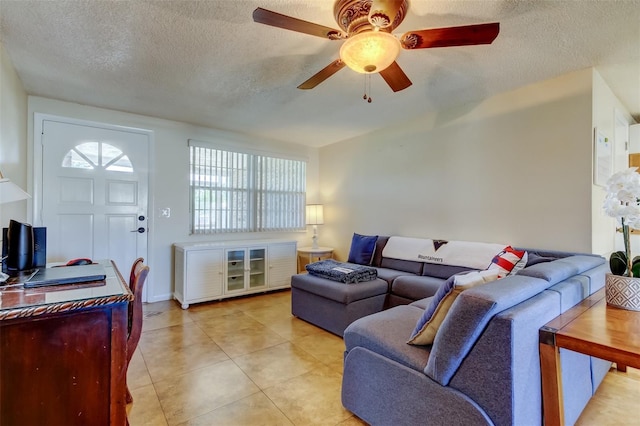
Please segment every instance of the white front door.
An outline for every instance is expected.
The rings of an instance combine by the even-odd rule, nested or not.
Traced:
[[[42,195],[41,226],[47,227],[47,262],[65,262],[73,258],[112,259],[127,280],[131,263],[138,257],[147,257],[148,151],[148,134],[43,119],[42,124]]]

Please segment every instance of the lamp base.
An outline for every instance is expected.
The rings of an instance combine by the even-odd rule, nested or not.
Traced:
[[[314,250],[319,248],[318,244],[317,229],[317,225],[313,225],[313,231],[314,233],[312,239],[312,249],[314,249]]]

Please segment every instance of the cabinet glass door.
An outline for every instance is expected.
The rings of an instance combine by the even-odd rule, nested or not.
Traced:
[[[266,248],[260,248],[258,249],[250,249],[249,252],[250,268],[249,287],[252,288],[262,287],[266,285],[265,271],[266,271]]]
[[[245,290],[245,250],[227,250],[227,274],[226,291],[229,292]]]

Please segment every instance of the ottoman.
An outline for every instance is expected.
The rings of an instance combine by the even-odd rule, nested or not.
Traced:
[[[293,315],[342,337],[347,326],[357,319],[383,310],[388,289],[388,282],[379,278],[370,281],[347,284],[330,280],[309,274],[298,274],[291,277],[291,310]]]

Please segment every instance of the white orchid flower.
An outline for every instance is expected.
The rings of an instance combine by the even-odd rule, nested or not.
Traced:
[[[608,216],[615,217],[621,225],[624,239],[627,268],[626,275],[631,277],[632,260],[630,246],[629,232],[630,228],[640,229],[640,174],[636,172],[637,167],[631,167],[611,176],[607,182],[605,188],[607,193],[603,205],[604,211]]]

